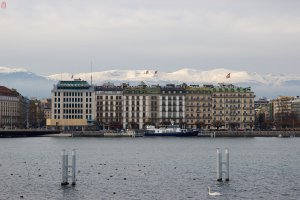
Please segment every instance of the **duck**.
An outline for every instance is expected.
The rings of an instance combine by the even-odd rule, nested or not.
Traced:
[[[210,187],[208,187],[208,194],[211,196],[221,196],[221,193],[217,192],[211,192]]]

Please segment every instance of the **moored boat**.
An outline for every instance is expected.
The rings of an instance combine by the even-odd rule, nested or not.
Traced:
[[[182,129],[177,125],[172,125],[174,124],[163,127],[157,128],[156,128],[153,126],[146,126],[146,129],[144,133],[144,136],[171,136],[182,137],[186,137],[197,136],[198,135],[198,131],[196,130],[192,130]]]

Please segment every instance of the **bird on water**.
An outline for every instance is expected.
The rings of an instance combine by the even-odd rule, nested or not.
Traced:
[[[211,192],[210,187],[208,187],[208,194],[211,196],[221,196],[221,193],[217,192]]]

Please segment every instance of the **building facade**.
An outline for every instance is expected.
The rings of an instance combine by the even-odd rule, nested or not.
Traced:
[[[212,93],[211,88],[212,86],[201,87],[198,85],[191,85],[186,87],[185,94],[185,102],[186,120],[187,128],[200,129],[210,129],[212,116],[211,115],[211,99],[212,101],[211,95]]]
[[[157,127],[167,125],[172,123],[180,125],[181,128],[198,129],[224,129],[228,130],[247,129],[253,128],[255,118],[254,105],[254,94],[250,88],[244,88],[231,85],[220,84],[219,86],[207,85],[202,86],[181,84],[182,85],[168,84],[164,86],[155,85],[149,86],[142,82],[136,86],[131,86],[124,84],[118,86],[108,83],[98,86],[91,86],[86,81],[78,80],[72,81],[61,81],[53,88],[52,92],[51,119],[48,120],[47,125],[57,127],[68,127],[64,129],[70,129],[70,127],[86,126],[90,123],[96,125],[101,129],[144,129],[146,125],[153,125]]]
[[[115,85],[111,83],[106,83],[108,84],[104,84],[101,86],[96,86],[95,88],[96,106],[96,122],[100,128],[101,129],[121,129],[123,128],[122,109],[122,105],[123,91],[122,86],[115,86]]]
[[[227,130],[248,129],[252,129],[254,125],[255,116],[254,107],[254,100],[255,96],[253,92],[252,92],[250,88],[245,88],[237,87],[233,85],[229,84],[219,84],[221,86],[212,88],[212,125],[216,128],[224,128]]]
[[[148,86],[142,82],[137,86],[125,86],[123,90],[123,128],[143,129],[145,125],[150,124],[158,126],[161,120],[161,116],[159,110],[160,101],[159,100],[161,88],[158,86]]]
[[[21,122],[22,116],[21,101],[22,97],[21,96],[16,90],[8,89],[8,88],[4,86],[0,86],[0,128],[10,129],[23,127],[22,126],[22,120]]]
[[[159,99],[159,115],[162,116],[160,120],[161,124],[171,124],[169,123],[179,124],[182,128],[186,128],[185,113],[185,91],[186,85],[184,84],[180,85],[170,84],[165,85],[167,86],[161,87],[161,93]]]
[[[52,92],[51,119],[47,119],[47,126],[50,127],[61,128],[65,130],[80,130],[85,128],[88,124],[92,124],[95,120],[96,116],[95,96],[94,87],[89,84],[85,81],[78,79],[71,81],[59,81],[57,85],[54,85]]]

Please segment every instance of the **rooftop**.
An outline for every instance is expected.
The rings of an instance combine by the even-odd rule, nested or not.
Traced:
[[[85,81],[78,79],[76,79],[72,81],[59,81],[57,85],[57,89],[88,89],[92,86],[86,81]]]
[[[13,90],[8,88],[4,86],[0,86],[0,95],[5,96],[18,96],[18,94],[16,90]]]

